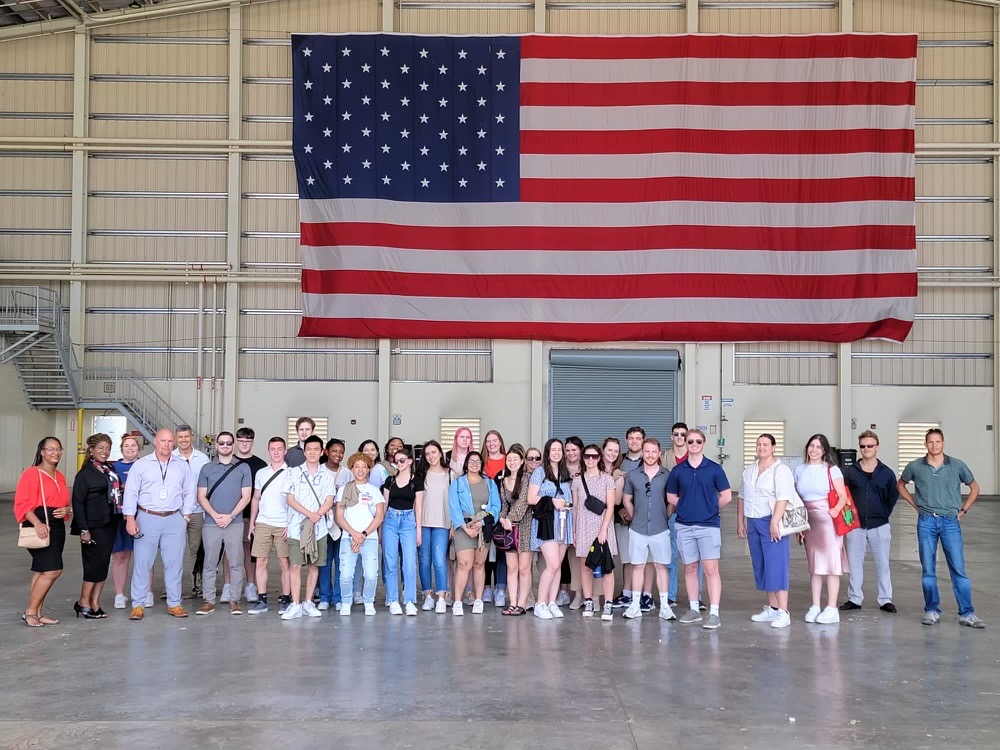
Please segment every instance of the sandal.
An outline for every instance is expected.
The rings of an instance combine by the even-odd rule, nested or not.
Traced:
[[[54,625],[59,623],[59,619],[56,619],[38,615],[37,618],[42,625]]]
[[[44,623],[41,622],[38,615],[25,612],[21,616],[21,620],[29,627],[37,628],[40,627],[44,627]]]
[[[502,610],[502,615],[507,616],[511,616],[516,614],[517,606],[511,605]]]
[[[515,610],[511,614],[514,616],[523,616],[527,614],[527,609],[518,606],[513,608]]]

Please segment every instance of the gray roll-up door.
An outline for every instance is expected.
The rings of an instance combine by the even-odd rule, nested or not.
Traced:
[[[564,438],[576,434],[586,443],[601,443],[605,437],[614,436],[624,441],[625,431],[634,424],[644,427],[648,434],[669,442],[670,427],[677,419],[679,352],[675,350],[551,350],[550,355],[550,437]]]

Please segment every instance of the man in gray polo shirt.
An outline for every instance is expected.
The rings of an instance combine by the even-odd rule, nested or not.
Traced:
[[[208,615],[215,611],[216,582],[219,560],[223,544],[230,553],[227,557],[229,566],[231,585],[230,614],[239,616],[243,611],[239,602],[243,587],[244,574],[242,548],[244,525],[242,510],[250,502],[252,482],[249,465],[234,459],[235,438],[232,433],[223,431],[217,437],[215,443],[218,454],[217,459],[202,467],[198,481],[198,501],[205,512],[205,523],[202,531],[205,556],[203,576],[204,604],[196,611],[196,615]]]
[[[631,516],[627,557],[632,566],[632,600],[623,616],[630,619],[642,617],[640,594],[642,590],[644,570],[648,557],[652,557],[660,596],[660,618],[668,620],[676,619],[668,602],[668,583],[667,566],[672,559],[668,521],[669,513],[666,490],[668,474],[660,463],[661,453],[659,441],[652,437],[646,437],[642,445],[642,465],[627,474],[623,485],[623,502],[627,512]]]
[[[922,585],[925,601],[923,624],[932,626],[939,622],[941,610],[936,572],[936,555],[939,541],[944,551],[958,607],[960,624],[977,629],[985,628],[985,624],[976,615],[973,607],[971,582],[965,572],[964,549],[960,523],[978,497],[980,489],[971,471],[965,463],[944,453],[944,438],[941,429],[934,428],[927,431],[925,436],[926,456],[911,462],[905,467],[897,483],[899,495],[919,512],[917,527],[919,552],[922,568]],[[969,495],[963,500],[960,487],[963,483],[970,487]],[[914,484],[914,495],[910,494],[905,484],[912,480]]]

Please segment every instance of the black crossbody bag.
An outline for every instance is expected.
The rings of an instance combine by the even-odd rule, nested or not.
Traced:
[[[603,516],[607,508],[607,503],[603,501],[591,494],[586,482],[585,476],[581,473],[580,476],[586,495],[584,502],[584,507],[589,511],[599,516]]]

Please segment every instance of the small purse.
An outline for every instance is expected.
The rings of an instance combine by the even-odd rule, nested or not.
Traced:
[[[587,485],[585,477],[581,474],[580,476],[586,495],[584,502],[584,506],[587,510],[596,515],[601,516],[605,513],[608,504],[591,494]]]
[[[797,493],[793,492],[793,496],[787,503],[786,508],[779,522],[779,534],[783,538],[811,530],[808,518],[808,511]],[[775,501],[777,501],[776,474],[774,475]]]
[[[838,536],[844,536],[854,529],[860,528],[860,520],[850,490],[845,484],[845,491],[848,502],[837,516],[833,518],[834,527]],[[831,470],[828,465],[828,477],[829,483],[828,502],[831,509],[835,507],[840,501],[833,483]]]
[[[498,523],[495,528],[492,538],[494,544],[497,550],[504,551],[516,551],[519,543],[519,527],[516,525],[512,525],[512,529],[508,530]]]
[[[17,547],[27,549],[40,549],[47,548],[50,543],[50,534],[43,539],[39,537],[33,524],[28,526],[19,526]],[[42,504],[44,513],[46,529],[48,527],[47,504],[46,504],[43,480],[39,469],[39,484],[42,497]]]

